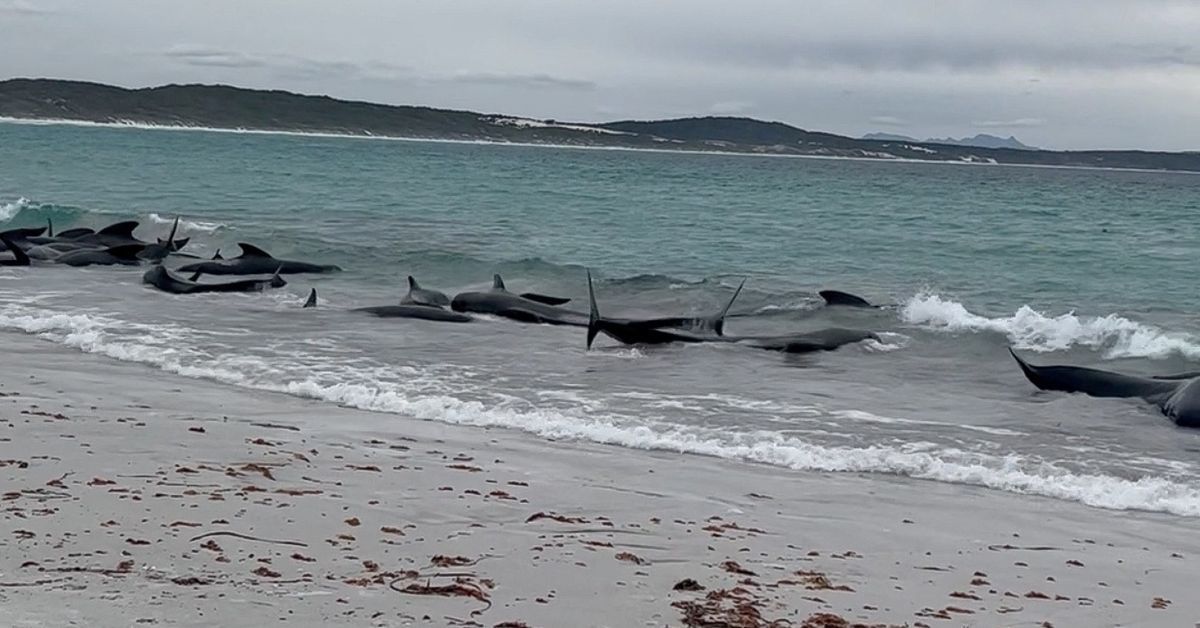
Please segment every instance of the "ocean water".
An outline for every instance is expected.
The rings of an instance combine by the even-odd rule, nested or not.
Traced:
[[[342,265],[343,274],[289,277],[288,287],[263,294],[171,296],[140,285],[142,268],[0,268],[0,334],[30,334],[83,351],[239,387],[276,391],[374,411],[383,422],[401,415],[451,423],[511,428],[551,439],[573,439],[728,458],[800,471],[900,474],[924,481],[962,483],[1116,509],[1142,509],[1200,518],[1200,431],[1180,429],[1142,402],[1036,392],[1006,353],[1014,345],[1036,363],[1072,363],[1143,374],[1200,369],[1200,293],[1193,282],[1200,249],[1200,176],[1186,174],[731,156],[341,138],[0,123],[0,229],[54,222],[61,229],[137,218],[141,238],[164,237],[174,216],[181,215],[190,251],[204,256],[248,240],[280,256]],[[582,330],[487,319],[467,325],[371,318],[349,308],[396,302],[408,273],[448,294],[487,287],[498,271],[512,289],[562,295],[586,311],[585,268],[594,272],[601,310],[616,316],[715,312],[745,277],[729,333],[787,333],[834,325],[875,329],[883,338],[821,355],[792,356],[727,345],[621,347],[603,337],[589,353]],[[890,307],[878,310],[823,309],[815,291],[841,288]],[[320,309],[299,308],[312,286],[322,294]]]

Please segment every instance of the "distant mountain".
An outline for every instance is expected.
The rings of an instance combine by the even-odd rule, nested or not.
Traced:
[[[920,140],[908,136],[888,133],[869,133],[862,136],[863,140],[906,142],[913,142],[923,144],[934,144],[973,147],[1000,149],[1033,150],[1040,150],[1035,147],[1024,144],[1013,136],[1002,138],[987,134],[978,134],[973,137],[965,137],[960,139],[950,138],[932,138],[924,140]]]
[[[913,142],[921,142],[915,138],[903,135],[887,133],[869,133],[862,136],[861,139],[866,140],[894,141]]]
[[[1030,148],[1014,139],[992,138],[1005,144],[998,147],[980,147],[942,140],[938,143],[922,142],[900,136],[875,134],[865,140],[797,128],[783,123],[736,117],[702,117],[648,121],[631,120],[605,123],[579,123],[423,107],[387,105],[297,94],[283,91],[252,90],[222,85],[169,85],[135,90],[93,83],[43,79],[0,80],[0,119],[87,121],[101,124],[323,133],[347,135],[650,149],[702,152],[718,151],[772,155],[983,163],[1200,171],[1200,154],[1133,151],[1047,151]]]
[[[1040,150],[1035,147],[1024,144],[1012,135],[1006,138],[981,133],[971,137],[965,137],[960,139],[950,138],[943,138],[939,139],[933,138],[926,140],[925,143],[949,145],[967,146],[987,148],[1002,148],[1022,150]]]

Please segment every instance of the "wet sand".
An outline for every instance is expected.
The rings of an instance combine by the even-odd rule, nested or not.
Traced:
[[[714,627],[890,625],[938,626],[1194,626],[1200,619],[1193,583],[1200,549],[1195,519],[1098,509],[1067,502],[881,475],[803,473],[688,455],[542,440],[517,433],[412,420],[178,377],[137,365],[77,353],[23,335],[3,334],[5,358],[0,366],[0,624],[8,626],[257,626],[280,621],[299,626],[701,626]]]

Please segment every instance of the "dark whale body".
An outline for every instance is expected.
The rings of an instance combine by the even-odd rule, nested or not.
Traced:
[[[223,293],[238,292],[259,292],[271,288],[277,288],[285,286],[286,282],[277,274],[268,279],[240,280],[226,283],[208,284],[202,284],[176,277],[160,265],[156,265],[143,275],[143,283],[154,286],[160,290],[173,294]]]
[[[276,259],[260,248],[246,243],[238,243],[243,253],[237,257],[218,261],[209,261],[185,265],[179,268],[179,272],[196,272],[213,275],[232,275],[317,273],[338,272],[341,268],[334,265],[320,265],[297,261]]]
[[[1010,353],[1017,362],[1027,379],[1039,389],[1075,393],[1083,393],[1093,397],[1110,398],[1139,398],[1156,406],[1178,426],[1200,428],[1200,378],[1191,373],[1161,378],[1145,378],[1085,367],[1067,366],[1035,366],[1026,362],[1010,348]]]

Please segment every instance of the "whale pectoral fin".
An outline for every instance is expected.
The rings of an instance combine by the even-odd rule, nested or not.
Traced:
[[[718,336],[723,336],[725,319],[744,286],[746,280],[744,278],[723,309],[716,315],[698,320],[700,329],[706,331],[711,331]]]
[[[1192,371],[1183,373],[1167,375],[1160,375],[1152,376],[1153,379],[1158,380],[1185,380],[1200,377],[1200,371]]]
[[[189,281],[194,282],[195,282],[202,276],[203,272],[202,270],[197,270],[189,279]]]
[[[531,301],[553,306],[563,305],[570,302],[571,298],[566,298],[543,295],[535,293],[522,293],[520,296]]]

